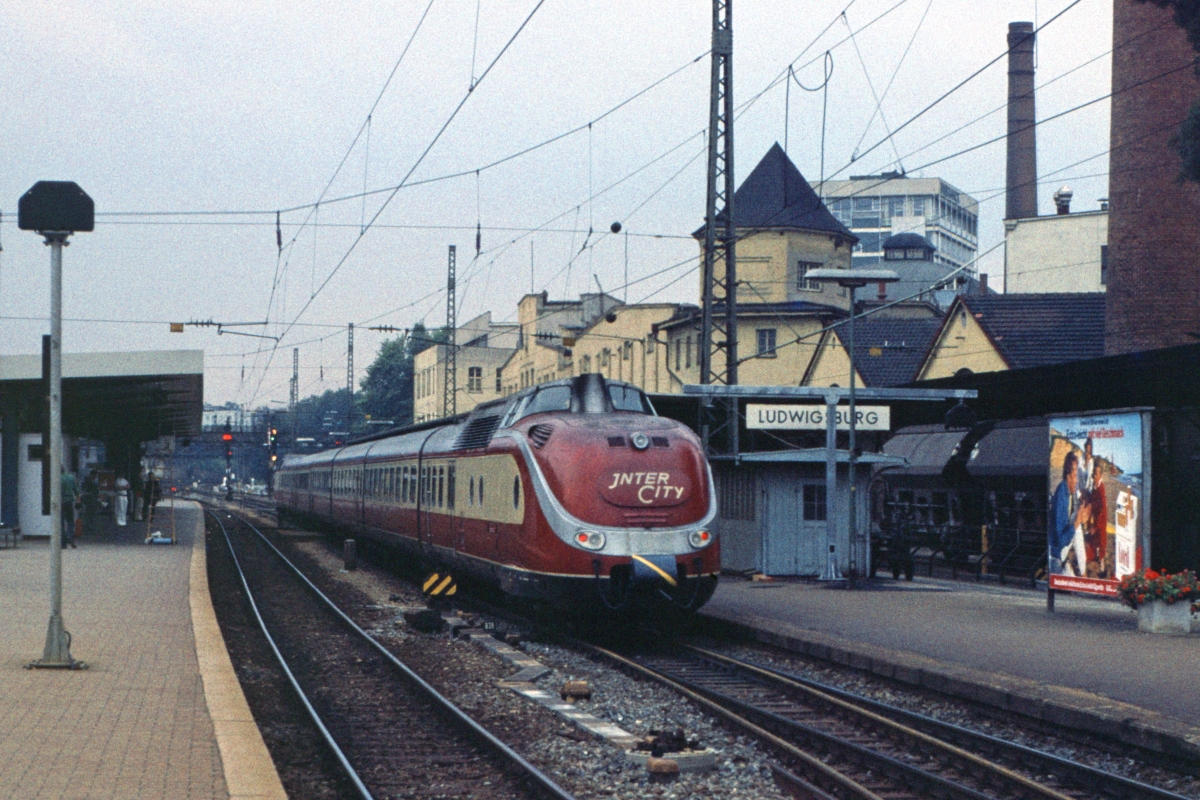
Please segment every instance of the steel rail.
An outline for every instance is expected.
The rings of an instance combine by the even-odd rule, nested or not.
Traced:
[[[1102,791],[1105,796],[1127,800],[1186,800],[1184,796],[1043,751],[897,707],[787,672],[718,653],[692,645],[682,644],[685,648],[717,661],[747,669],[768,680],[782,680],[784,685],[812,691],[864,708],[875,714],[899,720],[908,726],[961,746],[967,745],[1021,764],[1037,763],[1041,771],[1067,778],[1082,788]]]
[[[775,727],[794,732],[861,767],[883,775],[919,796],[954,797],[983,800],[987,795],[882,753],[795,721],[772,711],[674,675],[668,675],[656,668],[595,645],[578,643],[583,648],[666,685],[733,723],[764,739],[777,749],[800,759],[807,766],[820,764],[820,772],[827,774],[834,769],[790,742],[747,719],[745,715],[752,715]],[[1054,800],[1075,800],[1072,796],[1035,783],[1005,768],[913,730],[925,754],[932,749],[952,752],[958,762],[976,775],[982,771],[1002,776],[1011,796],[1050,798]],[[839,772],[840,777],[869,792],[867,788]],[[900,727],[894,724],[890,732],[895,735]],[[855,712],[863,711],[852,707]]]
[[[226,541],[234,565],[253,613],[265,638],[298,698],[337,760],[339,765],[350,780],[361,797],[365,800],[375,800],[309,700],[306,694],[298,682],[272,636],[260,612],[224,523],[216,512],[208,508],[208,512],[218,524]]]
[[[488,746],[530,778],[542,789],[559,800],[575,800],[574,796],[567,792],[535,766],[468,715],[410,668],[373,637],[359,626],[329,598],[297,567],[252,523],[238,514],[226,511],[251,529],[267,546],[333,613],[434,702]]]
[[[1069,796],[1037,783],[1010,769],[943,740],[891,719],[873,710],[867,709],[830,694],[783,677],[746,662],[691,645],[683,644],[684,649],[698,654],[702,657],[767,680],[777,687],[804,694],[808,699],[831,707],[842,713],[853,716],[927,748],[940,750],[952,758],[968,762],[968,766],[991,772],[1016,785],[1016,789],[1054,800],[1072,800]]]
[[[615,652],[599,646],[574,640],[574,645],[663,684],[718,716],[751,733],[772,746],[778,751],[798,760],[815,774],[817,780],[841,798],[846,791],[852,797],[864,800],[884,800],[865,786],[824,763],[816,757],[702,695],[671,679]],[[800,783],[807,786],[812,786],[801,778]],[[777,776],[787,771],[775,771]]]

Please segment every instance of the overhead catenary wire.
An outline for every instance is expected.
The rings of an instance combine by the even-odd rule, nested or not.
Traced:
[[[1005,50],[939,96],[895,129],[888,132],[886,136],[859,154],[858,158],[863,157],[894,137],[898,133],[919,119],[932,109],[955,93],[1009,54],[1014,47],[1018,46],[1030,36],[1036,37],[1040,32],[1053,23],[1079,4],[1083,0],[1073,0],[1068,5],[1017,43]],[[833,174],[835,175],[849,167],[849,164]]]
[[[292,324],[300,318],[344,265],[376,220],[382,215],[396,195],[424,160],[437,143],[477,88],[509,49],[515,40],[526,27],[546,0],[539,0],[536,4],[478,78],[463,96],[410,168],[405,176],[381,204],[372,217],[325,278],[301,308],[291,323],[284,327],[281,337],[286,335]]]
[[[590,193],[589,191],[589,195],[592,195],[591,191]],[[482,248],[479,249],[482,251]]]
[[[882,115],[882,103],[887,97],[927,17],[934,1],[928,0],[926,7],[915,28],[876,106],[852,152],[857,153],[868,133],[876,115]],[[903,172],[903,167],[898,156],[897,163]],[[857,51],[857,42],[854,47]],[[863,59],[860,52],[860,61]],[[864,73],[866,68],[864,63]]]

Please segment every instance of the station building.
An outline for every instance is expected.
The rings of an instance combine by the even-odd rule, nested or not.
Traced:
[[[88,469],[97,468],[106,479],[121,475],[130,478],[140,468],[145,442],[194,437],[201,432],[203,385],[203,354],[202,350],[89,353],[63,353],[63,465],[81,481]],[[0,356],[0,523],[9,528],[20,528],[22,536],[50,536],[48,500],[43,502],[43,482],[53,476],[43,475],[43,436],[48,423],[46,393],[41,357],[36,355]]]
[[[478,405],[503,395],[501,369],[517,349],[520,338],[520,328],[517,324],[493,323],[491,312],[485,312],[462,325],[455,331],[453,344],[435,344],[415,354],[413,363],[414,381],[414,422],[419,423],[444,416],[446,407],[445,388],[445,372],[450,347],[456,348],[455,365],[458,387],[454,406],[457,413],[468,412]]]

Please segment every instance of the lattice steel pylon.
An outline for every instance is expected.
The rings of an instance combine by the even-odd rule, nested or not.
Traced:
[[[300,403],[300,348],[292,348],[292,386],[289,387],[288,394],[288,416],[292,423],[292,434],[295,438],[296,430],[296,403]]]
[[[735,109],[733,100],[731,0],[713,0],[710,102],[703,281],[701,346],[699,350],[700,383],[707,384],[718,382],[734,386],[738,381],[736,242],[734,150],[733,126]],[[724,205],[724,219],[718,219],[718,207]],[[737,424],[733,419],[732,433],[736,438]],[[707,422],[704,422],[704,436],[707,445]]]
[[[347,372],[346,376],[347,394],[346,423],[347,433],[349,433],[352,427],[354,402],[354,324],[349,322],[348,329],[347,356]]]
[[[449,245],[448,262],[446,329],[449,338],[445,348],[443,398],[443,416],[450,417],[456,415],[456,406],[457,384],[456,363],[457,348],[456,343],[456,245]]]

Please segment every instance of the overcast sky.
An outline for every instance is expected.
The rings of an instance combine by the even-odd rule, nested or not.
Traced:
[[[197,348],[206,351],[206,401],[286,402],[294,345],[300,348],[301,396],[345,385],[346,323],[355,322],[358,378],[385,336],[362,325],[442,324],[447,245],[458,247],[460,322],[486,310],[506,320],[531,284],[561,300],[597,286],[623,297],[626,236],[606,235],[611,221],[622,220],[628,236],[629,298],[697,302],[696,245],[687,235],[703,222],[709,57],[710,24],[709,2],[545,1],[474,91],[468,92],[537,4],[537,0],[344,0],[340,2],[28,2],[0,8],[0,143],[0,353],[35,353],[48,326],[48,252],[35,234],[16,230],[16,201],[37,179],[75,180],[96,200],[96,231],[75,236],[65,254],[64,316],[66,351]],[[866,74],[882,99],[883,116],[893,130],[1005,49],[1009,21],[1048,21],[1072,0],[891,0],[743,2],[734,6],[736,176],[740,182],[785,130],[787,65],[809,88],[821,84],[823,52],[832,50],[824,174],[839,177],[896,168],[897,152],[910,174],[941,177],[979,200],[981,253],[1003,241],[1004,141],[925,167],[929,163],[1005,133],[1006,63],[1002,60],[879,147],[850,162],[886,136]],[[1037,102],[1039,120],[1109,92],[1112,0],[1082,0],[1040,34],[1037,83]],[[1065,182],[1075,190],[1074,210],[1094,209],[1107,192],[1109,103],[1105,100],[1038,127],[1039,210],[1052,214],[1052,193]],[[788,153],[811,183],[819,181],[822,96],[791,86]],[[273,340],[224,335],[199,326],[171,335],[167,322],[201,320],[272,323],[234,330],[283,336],[275,353]],[[584,130],[496,167],[474,171],[581,125]],[[979,263],[999,281],[1003,248],[995,248]],[[588,128],[586,124],[678,69],[678,73]],[[386,91],[381,91],[427,7],[427,15]],[[410,174],[409,183],[465,172],[462,177],[390,191]],[[283,254],[276,248],[275,210],[298,207],[281,215]],[[466,101],[427,155],[420,157],[465,96]],[[482,255],[474,255],[476,222],[482,225]],[[938,139],[995,108],[994,113],[936,143]],[[240,213],[166,217],[178,211]],[[383,191],[336,203],[365,189]]]

